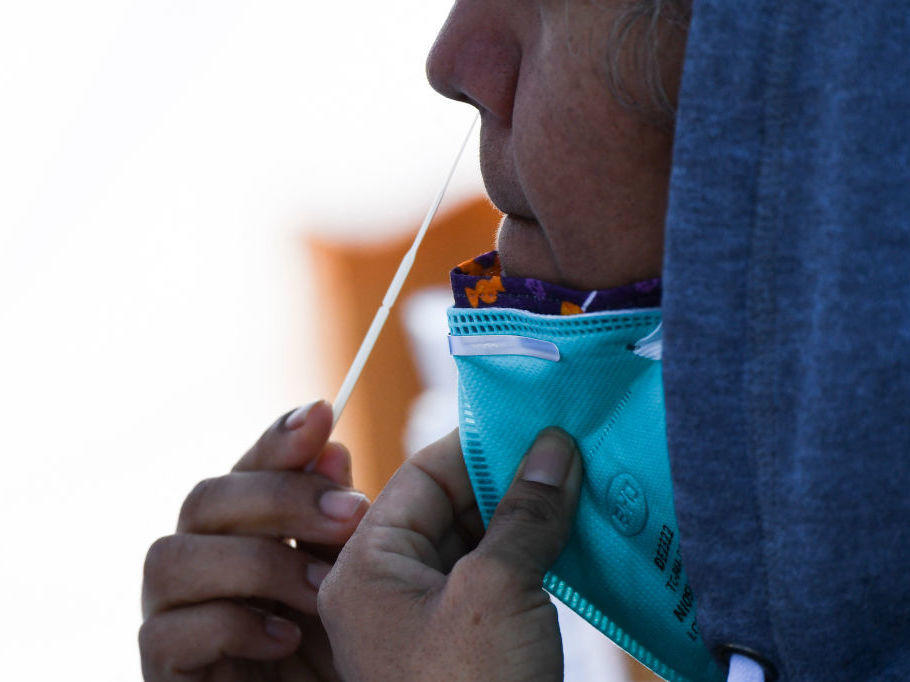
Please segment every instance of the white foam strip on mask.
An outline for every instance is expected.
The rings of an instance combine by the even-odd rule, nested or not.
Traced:
[[[531,357],[554,362],[559,362],[560,354],[558,347],[553,343],[533,338],[510,335],[479,335],[475,336],[448,336],[450,352],[453,356],[472,356],[513,355]]]
[[[337,423],[372,351],[392,308],[415,261],[417,251],[425,236],[431,223],[437,212],[479,117],[479,112],[474,118],[444,182],[428,212],[410,248],[404,257],[389,287],[352,364],[333,403],[334,416],[333,428]]]
[[[662,360],[662,322],[654,331],[634,344],[633,354],[656,361]]]

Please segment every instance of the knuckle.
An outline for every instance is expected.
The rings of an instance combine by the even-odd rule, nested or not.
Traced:
[[[494,599],[509,592],[514,584],[514,567],[500,555],[490,552],[475,552],[458,562],[450,577],[450,587],[454,588],[451,593],[462,597],[466,595],[484,595],[484,600]]]
[[[138,641],[143,667],[150,666],[160,668],[165,663],[166,655],[166,629],[160,626],[160,619],[154,617],[147,620],[140,626],[138,634]]]
[[[142,671],[145,679],[151,679],[152,675],[170,675],[179,670],[178,655],[175,650],[176,642],[173,634],[164,619],[160,617],[152,617],[144,622],[140,628],[138,636]]]
[[[146,555],[143,572],[144,580],[147,584],[157,584],[160,580],[162,574],[170,564],[170,559],[174,542],[174,536],[166,536],[158,539],[151,545]]]
[[[153,543],[147,553],[143,570],[144,584],[145,590],[153,594],[165,592],[173,581],[174,577],[179,575],[186,569],[188,562],[192,560],[192,555],[194,544],[191,536],[171,535],[160,538]]]
[[[205,479],[196,484],[184,501],[179,516],[178,527],[182,527],[192,520],[198,517],[200,513],[205,507],[207,499],[211,497],[213,491],[217,486],[220,479],[219,477]]]
[[[500,503],[495,512],[501,522],[520,525],[531,525],[538,526],[551,523],[560,517],[560,507],[556,496],[534,488],[530,488],[515,496],[506,496]]]
[[[157,639],[151,625],[151,620],[144,621],[138,630],[138,643],[140,651],[144,656],[151,651]]]

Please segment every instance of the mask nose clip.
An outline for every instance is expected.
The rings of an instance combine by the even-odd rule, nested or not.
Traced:
[[[655,361],[660,361],[662,358],[662,322],[652,332],[635,343],[628,346],[628,350],[641,357]]]
[[[450,335],[448,338],[450,354],[457,357],[474,356],[509,355],[532,357],[553,362],[560,362],[559,348],[554,343],[538,339],[514,335],[491,335],[457,336]]]

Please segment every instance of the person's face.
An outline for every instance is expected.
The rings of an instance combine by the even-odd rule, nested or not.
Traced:
[[[432,86],[447,97],[467,102],[481,110],[481,168],[490,199],[504,214],[497,240],[504,271],[510,276],[533,277],[581,289],[605,288],[660,275],[673,134],[648,123],[642,115],[622,106],[609,90],[607,72],[610,35],[626,0],[457,0],[429,55],[427,69]],[[662,31],[661,65],[669,95],[675,102],[685,38],[681,31]],[[623,80],[637,98],[644,97],[643,75],[629,69]]]

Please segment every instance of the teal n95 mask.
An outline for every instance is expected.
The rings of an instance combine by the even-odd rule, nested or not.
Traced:
[[[450,349],[458,368],[460,438],[467,467],[485,525],[512,481],[522,458],[542,429],[557,425],[574,437],[583,458],[584,478],[574,527],[567,546],[544,579],[544,587],[658,675],[670,680],[720,680],[722,676],[699,635],[694,596],[682,567],[665,435],[659,308],[566,315],[538,314],[515,308],[450,308]],[[499,287],[497,278],[486,288]]]

